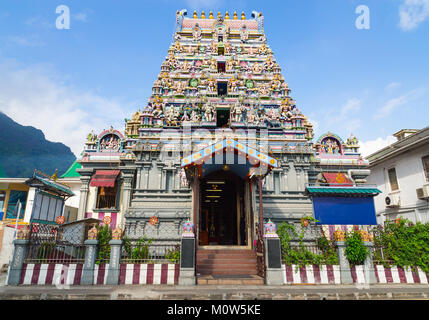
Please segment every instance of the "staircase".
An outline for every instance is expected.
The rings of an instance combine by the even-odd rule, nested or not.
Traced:
[[[200,284],[254,284],[252,285],[264,284],[264,279],[257,275],[257,262],[256,253],[252,250],[235,250],[217,249],[201,250],[201,249],[197,251],[196,263],[197,283]]]

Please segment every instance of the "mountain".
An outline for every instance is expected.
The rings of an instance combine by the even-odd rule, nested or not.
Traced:
[[[51,176],[57,168],[59,176],[64,173],[74,161],[76,158],[69,147],[61,143],[47,141],[42,131],[30,126],[23,126],[17,123],[0,111],[0,166],[3,170],[6,177],[31,177],[35,168]]]

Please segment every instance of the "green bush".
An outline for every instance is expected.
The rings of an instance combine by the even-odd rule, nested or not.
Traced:
[[[175,249],[168,250],[168,252],[165,257],[167,259],[172,263],[176,264],[177,263],[180,261],[180,253],[181,255],[180,247],[178,244],[175,248]]]
[[[142,237],[141,237],[136,241],[136,245],[133,247],[129,238],[124,238],[124,245],[125,251],[130,262],[141,262],[141,260],[150,260],[149,246],[153,243],[154,239],[148,239],[147,240],[145,236]]]
[[[368,247],[365,246],[363,241],[359,233],[355,229],[350,233],[346,233],[346,238],[345,243],[346,247],[345,251],[345,255],[347,259],[351,265],[359,265],[363,264],[366,258],[370,254]]]
[[[104,263],[109,263],[110,261],[110,253],[111,249],[109,243],[112,238],[110,229],[108,225],[104,225],[100,226],[101,225],[97,226],[98,231],[98,235],[97,238],[99,242],[99,246],[98,257],[96,262],[97,264]]]
[[[318,248],[323,252],[320,254],[316,254],[307,249],[304,243],[304,237],[305,227],[301,221],[298,231],[292,224],[284,222],[278,227],[278,236],[279,236],[282,248],[282,257],[285,264],[290,265],[294,264],[300,266],[315,264],[320,265],[324,264],[331,265],[338,264],[337,252],[332,242],[324,237],[319,238],[316,243]],[[291,247],[291,240],[297,239],[299,243],[298,246]],[[317,220],[311,217],[304,217],[308,220],[318,222]]]
[[[374,244],[377,249],[383,249],[383,256],[380,250],[375,250],[374,259],[387,267],[394,265],[407,268],[410,267],[415,270],[416,267],[420,267],[424,272],[429,272],[429,223],[424,223],[418,222],[415,224],[408,220],[404,219],[399,219],[395,221],[386,221],[383,226],[379,225],[374,231]]]

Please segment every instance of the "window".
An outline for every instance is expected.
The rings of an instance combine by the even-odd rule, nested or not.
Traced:
[[[4,190],[0,190],[0,211],[3,211],[5,197],[6,195],[6,191]]]
[[[217,69],[218,73],[224,73],[226,70],[225,62],[218,62],[217,65]]]
[[[427,156],[426,156],[422,158],[424,171],[426,179],[426,181],[429,181],[429,155]]]
[[[392,168],[388,170],[388,176],[391,189],[391,191],[394,191],[399,190],[398,183],[397,179],[396,170],[395,168]]]
[[[21,204],[21,211],[18,218],[23,219],[24,217],[25,208],[27,197],[27,191],[23,191],[11,190],[10,192],[7,209],[6,216],[6,218],[12,218],[10,219],[16,218],[16,212],[17,208],[16,208],[18,201],[19,200]]]
[[[230,110],[228,109],[217,109],[216,114],[217,127],[222,128],[228,127],[229,123],[230,114]]]
[[[116,209],[116,201],[118,188],[116,182],[114,187],[99,187],[98,190],[96,208],[99,209]]]
[[[218,55],[222,55],[220,56],[224,55],[224,47],[222,46],[218,46]]]
[[[218,95],[220,96],[227,95],[228,91],[227,93],[228,86],[227,82],[219,82],[217,83],[217,87]]]

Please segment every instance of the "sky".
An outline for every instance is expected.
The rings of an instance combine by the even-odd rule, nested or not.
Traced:
[[[124,120],[146,105],[154,82],[173,39],[176,11],[185,8],[191,17],[194,10],[209,12],[244,12],[249,19],[253,10],[263,13],[265,34],[299,108],[314,125],[316,139],[324,133],[330,131],[346,139],[353,133],[360,141],[362,154],[367,155],[395,141],[392,134],[402,129],[421,129],[429,124],[429,0],[291,0],[275,1],[213,0],[157,1],[117,0],[0,0],[0,110],[22,125],[30,125],[43,130],[47,139],[68,145],[77,156],[82,151],[87,134],[92,130],[98,132],[111,126],[124,130]],[[57,28],[57,21],[64,11],[57,12],[57,6],[67,6],[70,14],[70,29]]]

